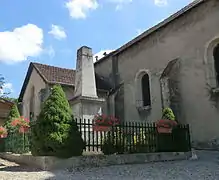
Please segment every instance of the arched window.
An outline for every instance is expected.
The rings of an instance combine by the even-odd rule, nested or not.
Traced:
[[[147,73],[142,77],[141,81],[142,91],[142,95],[143,105],[144,107],[152,105],[151,104],[150,90],[149,75]]]
[[[150,78],[150,74],[149,70],[145,69],[140,69],[142,70],[139,70],[135,77],[135,90],[136,106],[140,111],[143,110],[147,110],[151,109],[151,95]]]
[[[216,77],[217,85],[219,85],[219,44],[214,48],[213,53],[214,61],[215,71],[216,75],[215,73]]]
[[[208,84],[210,88],[215,89],[219,89],[219,37],[215,37],[207,43],[206,46],[204,60],[205,65],[206,69],[206,76],[207,84]]]
[[[35,90],[34,85],[31,89],[30,102],[30,109],[29,116],[30,120],[33,120],[34,118],[35,102]]]

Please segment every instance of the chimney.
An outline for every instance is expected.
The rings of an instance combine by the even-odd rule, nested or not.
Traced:
[[[95,56],[96,61],[98,61],[98,56]]]
[[[88,47],[84,46],[77,51],[77,62],[76,66],[75,85],[75,96],[81,96],[86,97],[97,98],[96,85],[94,67],[93,58],[92,49]]]
[[[105,52],[102,54],[105,56],[108,54]]]

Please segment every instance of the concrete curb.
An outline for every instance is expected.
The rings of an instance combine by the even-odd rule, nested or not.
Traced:
[[[192,155],[192,152],[166,152],[164,153],[157,153],[137,154],[133,154],[111,155],[102,155],[82,156],[74,157],[67,159],[60,159],[55,157],[43,156],[33,156],[28,154],[18,155],[20,154],[4,153],[0,153],[0,157],[7,160],[15,162],[19,164],[24,164],[45,170],[65,169],[74,170],[72,169],[91,167],[99,167],[115,165],[132,164],[140,164],[152,162],[172,161],[177,160],[186,160],[191,159]]]

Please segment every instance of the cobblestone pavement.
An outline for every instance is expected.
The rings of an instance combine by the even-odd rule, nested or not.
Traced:
[[[70,179],[75,180],[174,180],[219,180],[219,152],[199,151],[197,153],[200,159],[191,161],[184,161],[164,162],[133,165],[113,166],[109,167],[93,168],[78,170],[73,172],[65,171],[59,171],[53,172],[41,171],[28,167],[22,166],[0,159],[0,180],[24,180],[28,179],[33,180],[44,179],[51,180],[66,180]]]

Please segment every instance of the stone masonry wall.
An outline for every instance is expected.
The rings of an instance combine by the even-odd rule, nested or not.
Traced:
[[[125,112],[124,116],[126,121],[145,121],[150,122],[155,121],[161,117],[162,104],[161,101],[160,76],[168,62],[176,58],[180,58],[182,62],[182,69],[180,73],[180,88],[182,99],[181,106],[185,123],[189,123],[191,128],[192,137],[193,141],[200,142],[205,142],[214,141],[219,138],[219,133],[218,129],[219,125],[218,116],[219,114],[217,109],[212,106],[212,102],[209,100],[209,96],[207,88],[207,82],[206,71],[207,65],[204,63],[205,59],[205,53],[207,44],[213,39],[219,36],[219,2],[216,0],[208,0],[185,14],[164,27],[163,27],[139,42],[117,55],[118,61],[118,69],[119,83],[124,83],[124,96]],[[134,80],[136,75],[141,69],[149,69],[151,76],[151,93],[152,107],[145,117],[140,115],[136,107],[136,102],[135,93],[136,89]],[[108,62],[104,67],[104,62],[102,62],[102,71],[108,68]]]

